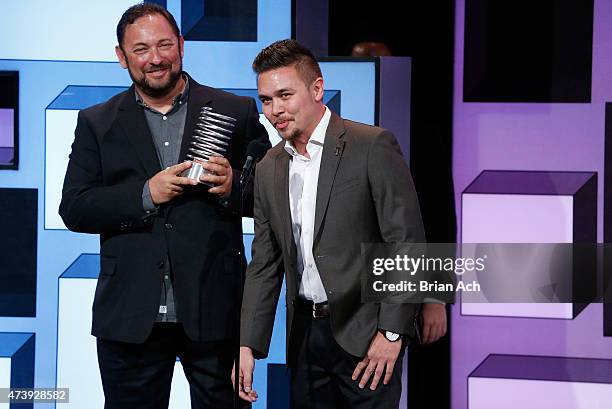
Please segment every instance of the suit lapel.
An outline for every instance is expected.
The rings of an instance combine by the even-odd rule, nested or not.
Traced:
[[[295,246],[295,242],[293,236],[290,211],[289,190],[289,162],[290,156],[282,147],[282,151],[278,153],[275,160],[274,183],[274,193],[276,206],[280,214],[283,227],[284,242],[287,247],[291,260],[297,259],[297,250]]]
[[[138,104],[134,92],[134,85],[127,92],[121,105],[120,105],[117,117],[119,124],[137,153],[140,160],[144,166],[149,177],[151,177],[161,170],[160,164],[151,134],[142,108]]]
[[[313,244],[317,242],[319,233],[328,205],[331,191],[338,166],[342,157],[345,142],[342,138],[345,132],[343,121],[340,117],[332,112],[326,134],[323,148],[320,168],[319,173],[315,212],[314,239]]]
[[[187,159],[186,155],[191,142],[191,138],[194,133],[195,126],[198,120],[200,110],[203,106],[211,104],[211,99],[209,94],[205,91],[204,87],[202,87],[190,77],[188,75],[189,87],[190,87],[188,101],[187,113],[179,157],[179,162],[183,161]]]

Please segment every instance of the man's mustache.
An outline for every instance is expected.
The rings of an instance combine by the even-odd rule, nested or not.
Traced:
[[[159,71],[167,69],[171,68],[170,67],[170,65],[166,64],[162,65],[151,67],[148,71],[147,69],[147,73],[150,73]]]

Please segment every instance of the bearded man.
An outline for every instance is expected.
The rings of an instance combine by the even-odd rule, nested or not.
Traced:
[[[150,3],[133,6],[124,13],[118,24],[116,53],[122,67],[128,70],[134,85],[107,102],[80,111],[63,189],[60,213],[67,227],[72,231],[100,234],[101,269],[94,300],[92,334],[97,337],[98,358],[105,398],[105,408],[167,408],[175,361],[179,357],[190,386],[192,408],[231,408],[234,401],[230,379],[237,334],[235,320],[240,304],[238,288],[245,265],[241,225],[239,179],[247,145],[253,141],[269,146],[267,134],[261,123],[254,101],[198,84],[182,68],[184,42],[174,18],[162,7]],[[203,106],[219,114],[235,118],[235,123],[224,157],[214,157],[202,166],[210,172],[200,178],[212,188],[180,175],[193,164],[184,160]]]

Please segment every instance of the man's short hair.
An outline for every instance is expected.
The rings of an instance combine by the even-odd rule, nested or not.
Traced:
[[[139,3],[128,8],[123,14],[117,25],[116,33],[119,46],[122,47],[122,44],[127,26],[134,23],[138,19],[149,15],[158,14],[164,17],[168,21],[178,39],[180,36],[180,30],[173,16],[165,8],[154,3]]]
[[[323,76],[319,65],[311,51],[293,39],[285,39],[273,43],[261,51],[256,57],[252,66],[253,70],[258,76],[265,72],[283,67],[294,66],[304,82],[308,87],[316,79]]]

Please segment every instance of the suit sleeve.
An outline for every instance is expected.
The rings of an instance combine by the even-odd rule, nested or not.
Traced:
[[[262,172],[256,171],[255,183],[254,208],[255,234],[252,246],[252,260],[247,269],[244,290],[241,318],[240,344],[251,348],[257,358],[265,358],[268,354],[276,311],[282,283],[284,269],[281,249],[271,227],[265,206],[261,196],[261,183],[258,179]]]
[[[255,140],[259,141],[269,149],[271,146],[267,132],[259,120],[259,115],[256,104],[253,99],[249,99],[245,129],[245,133],[241,141],[245,153],[249,143]],[[238,214],[240,211],[240,202],[241,198],[239,184],[242,167],[243,163],[233,163],[233,172],[232,190],[224,205],[229,211]],[[247,179],[242,198],[242,216],[249,217],[253,217],[253,176]],[[241,161],[246,161],[246,155]]]
[[[368,157],[368,175],[382,237],[385,243],[425,243],[425,236],[417,195],[409,169],[402,155],[401,150],[393,134],[388,131],[383,131],[376,138],[370,149]],[[378,320],[378,328],[404,334],[411,333],[410,329],[416,305],[407,303],[389,303],[381,302]]]
[[[111,185],[104,185],[101,153],[97,138],[91,128],[85,115],[81,111],[78,116],[76,130],[63,187],[59,213],[68,229],[78,232],[93,233],[102,233],[108,231],[129,229],[143,224],[146,217],[146,213],[143,208],[142,195],[145,179]]]

